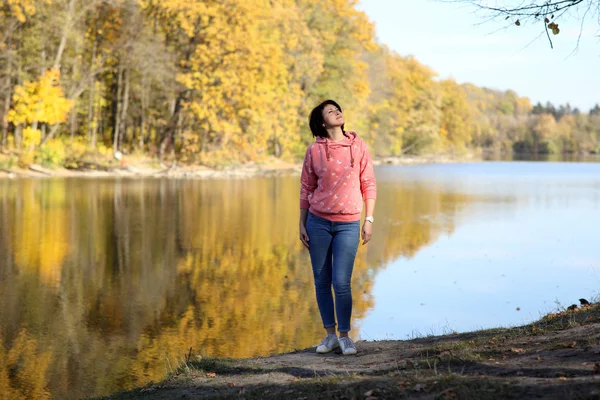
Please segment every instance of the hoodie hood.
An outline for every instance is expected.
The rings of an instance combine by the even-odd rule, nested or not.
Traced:
[[[350,131],[344,133],[345,137],[339,141],[333,141],[327,138],[317,137],[315,143],[324,146],[326,155],[328,161],[330,161],[332,157],[331,154],[330,149],[334,149],[344,147],[349,147],[350,151],[350,155],[351,167],[354,168],[353,145],[357,137],[357,133]]]

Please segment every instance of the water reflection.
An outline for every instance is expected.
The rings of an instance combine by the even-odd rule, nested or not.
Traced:
[[[77,398],[101,395],[161,379],[192,348],[195,354],[224,357],[245,357],[271,354],[311,346],[323,333],[316,305],[308,255],[297,238],[298,198],[298,177],[211,181],[139,180],[44,180],[0,181],[0,344],[0,393],[10,393],[9,398]],[[382,181],[379,187],[378,216],[373,243],[359,250],[353,283],[355,321],[360,321],[373,306],[372,288],[376,272],[390,261],[402,256],[410,257],[440,236],[454,231],[459,211],[471,202],[472,195],[448,192],[436,184],[419,185]]]

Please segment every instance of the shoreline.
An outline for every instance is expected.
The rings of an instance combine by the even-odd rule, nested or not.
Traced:
[[[103,398],[116,400],[190,398],[299,399],[365,399],[369,400],[407,398],[413,399],[509,399],[538,398],[562,400],[567,398],[600,399],[600,302],[546,315],[538,321],[522,326],[417,338],[409,340],[357,341],[359,352],[356,356],[344,356],[335,352],[324,355],[316,355],[314,347],[285,354],[247,359],[209,359],[191,355],[178,368],[161,382],[151,383],[139,388],[111,395]]]
[[[179,179],[246,178],[265,176],[300,175],[302,163],[291,163],[278,160],[265,163],[256,163],[252,162],[244,164],[227,166],[223,168],[214,168],[198,165],[191,165],[152,167],[147,165],[149,163],[134,163],[122,166],[101,166],[97,168],[68,169],[63,167],[55,168],[48,168],[35,164],[30,165],[29,168],[0,168],[0,179],[41,178],[170,178]],[[372,160],[374,165],[406,165],[474,162],[484,160],[479,154],[468,154],[459,156],[445,155],[439,155],[417,156],[385,157]]]

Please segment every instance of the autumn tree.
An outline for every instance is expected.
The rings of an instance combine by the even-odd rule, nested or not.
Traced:
[[[141,157],[153,157],[172,163],[198,163],[212,166],[251,161],[261,162],[273,157],[294,161],[301,157],[312,138],[306,123],[311,107],[330,97],[341,103],[348,120],[346,128],[357,131],[372,146],[377,156],[396,156],[478,148],[505,150],[531,133],[530,102],[513,91],[499,92],[439,80],[435,72],[412,57],[404,57],[374,40],[372,23],[353,1],[342,0],[319,2],[312,0],[247,1],[157,0],[11,0],[0,5],[0,88],[1,146],[4,154],[17,155],[23,164],[36,161],[75,167],[108,162],[112,154]],[[43,84],[46,74],[53,74],[53,91],[41,99],[25,98],[21,89]],[[45,102],[63,110],[59,119],[22,119],[26,108],[31,116]],[[572,137],[586,139],[586,146],[570,148],[591,149],[598,147],[595,135],[576,135]],[[557,119],[580,111],[566,107],[549,112]],[[568,125],[579,132],[588,122]],[[591,116],[584,114],[576,120],[589,121]],[[532,112],[537,115],[547,112],[537,107]]]

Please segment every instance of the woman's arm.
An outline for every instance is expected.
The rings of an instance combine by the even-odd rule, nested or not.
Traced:
[[[366,217],[371,216],[373,216],[373,214],[375,206],[376,199],[372,198],[370,198],[365,200],[365,211],[366,209],[365,215]]]
[[[308,209],[306,208],[301,208],[300,211],[300,222],[299,220],[300,226],[305,226],[306,221],[308,214]]]
[[[376,199],[376,181],[374,172],[372,159],[366,143],[362,142],[363,149],[362,156],[360,162],[360,189],[364,200],[372,199]],[[373,211],[371,208],[371,214],[367,214],[367,216],[371,216]]]
[[[363,224],[362,233],[363,245],[368,243],[372,236],[372,227],[373,223],[365,220]],[[366,217],[373,216],[374,209],[376,200],[373,198],[365,199]]]
[[[304,160],[302,170],[300,181],[301,185],[300,190],[300,209],[306,209],[310,208],[310,204],[308,198],[314,191],[317,187],[318,183],[317,176],[313,169],[312,163],[311,150],[312,145],[307,148]],[[306,219],[304,217],[304,222]]]
[[[317,187],[318,183],[317,177],[312,166],[312,160],[310,151],[311,147],[309,146],[304,159],[301,178],[300,201],[300,216],[299,223],[300,239],[306,248],[309,248],[309,240],[305,225],[310,205],[308,198],[314,191]]]
[[[372,217],[374,212],[376,197],[376,181],[371,157],[367,146],[363,141],[364,150],[360,162],[360,181],[361,191],[365,204],[365,217]],[[363,224],[362,233],[363,245],[369,242],[372,236],[372,222],[366,220]]]

